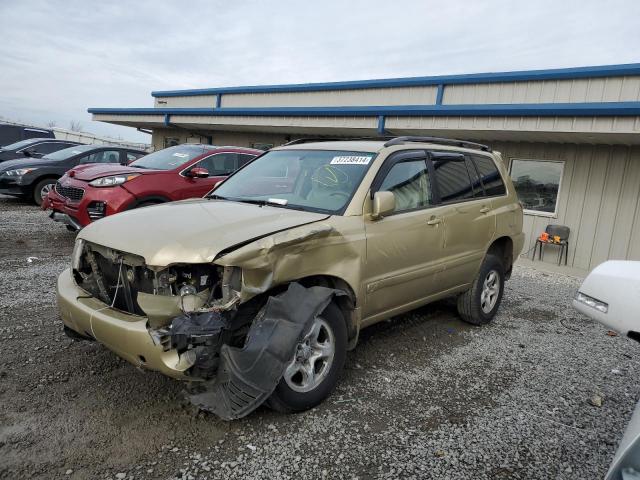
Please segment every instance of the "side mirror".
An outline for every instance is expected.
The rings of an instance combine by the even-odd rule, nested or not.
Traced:
[[[379,191],[374,194],[373,201],[373,207],[371,217],[372,219],[377,220],[382,218],[392,213],[395,209],[395,197],[393,193],[388,191]]]
[[[200,167],[195,167],[186,172],[186,176],[193,178],[208,178],[209,176],[209,172],[206,168]]]
[[[22,151],[23,154],[28,157],[32,157],[35,156],[35,151],[31,148],[27,148]]]

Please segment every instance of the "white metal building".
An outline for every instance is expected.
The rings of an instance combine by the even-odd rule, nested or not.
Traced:
[[[530,71],[287,85],[253,86],[153,92],[154,108],[90,108],[93,119],[153,131],[153,147],[157,149],[176,143],[192,142],[261,147],[277,145],[302,136],[430,135],[466,139],[482,142],[501,152],[509,167],[521,200],[526,207],[525,224],[528,240],[525,251],[530,249],[547,224],[563,224],[571,228],[568,264],[575,269],[588,270],[606,259],[640,259],[640,64]],[[557,257],[549,246],[545,260],[551,262]]]

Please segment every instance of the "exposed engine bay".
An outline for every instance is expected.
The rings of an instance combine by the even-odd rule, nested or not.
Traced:
[[[194,404],[227,420],[243,417],[263,403],[273,392],[294,354],[296,346],[316,316],[320,314],[336,295],[343,295],[342,291],[320,286],[304,287],[296,281],[269,296],[257,296],[240,305],[241,271],[238,267],[224,267],[211,264],[175,265],[160,269],[149,268],[141,257],[87,242],[77,242],[73,255],[73,275],[78,286],[110,307],[130,314],[148,318],[147,329],[154,344],[165,352],[173,351],[178,354],[181,365],[185,365],[184,375],[197,383],[188,395]]]

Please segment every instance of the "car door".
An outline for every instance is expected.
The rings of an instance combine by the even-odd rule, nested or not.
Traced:
[[[238,161],[236,153],[228,152],[214,154],[202,159],[180,172],[181,179],[177,188],[174,192],[178,198],[183,199],[201,197],[208,193],[218,181],[222,180],[237,169]],[[209,172],[209,176],[206,178],[189,177],[189,172],[194,168],[204,168]]]
[[[435,187],[442,211],[444,239],[443,255],[446,268],[439,281],[442,288],[448,289],[471,283],[475,276],[495,232],[495,217],[490,199],[486,195],[474,165],[469,156],[454,152],[429,152],[434,173]]]
[[[442,209],[438,206],[427,161],[426,151],[409,151],[395,154],[385,161],[372,186],[372,191],[392,191],[396,200],[396,207],[393,213],[379,220],[365,219],[366,241],[366,256],[364,282],[366,302],[362,309],[370,324],[378,318],[419,305],[421,301],[439,291],[437,279],[438,273],[442,268],[442,251],[444,244],[444,231],[442,221]]]

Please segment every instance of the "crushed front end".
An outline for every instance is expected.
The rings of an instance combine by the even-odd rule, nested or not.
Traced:
[[[58,280],[58,300],[61,316],[65,326],[81,336],[97,340],[136,366],[161,372],[175,378],[193,380],[209,379],[215,375],[218,367],[220,346],[225,345],[242,345],[255,312],[251,310],[251,301],[243,310],[248,314],[238,315],[239,293],[242,272],[238,268],[217,266],[213,264],[175,265],[159,268],[146,265],[142,257],[81,240],[76,242],[73,254],[72,268],[64,272]]]

